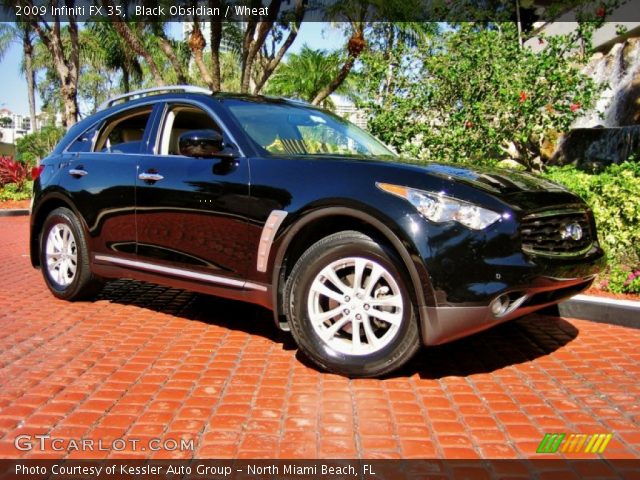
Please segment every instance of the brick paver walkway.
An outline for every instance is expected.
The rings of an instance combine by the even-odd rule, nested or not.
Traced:
[[[450,345],[423,350],[400,374],[381,380],[351,380],[313,370],[299,355],[289,337],[277,332],[268,313],[252,306],[136,282],[112,282],[96,302],[67,303],[52,298],[38,272],[31,268],[27,254],[27,217],[0,218],[0,457],[156,457],[411,458],[518,458],[539,456],[534,452],[546,432],[615,434],[604,455],[609,458],[640,458],[640,331],[576,320],[533,315]],[[71,441],[100,438],[105,444],[119,438],[140,442],[134,446],[129,442],[123,451],[66,452]],[[194,451],[151,451],[145,447],[154,438],[168,440],[193,439]],[[16,450],[14,440],[18,435],[50,435],[45,452]],[[53,451],[52,438],[62,439],[62,451]]]

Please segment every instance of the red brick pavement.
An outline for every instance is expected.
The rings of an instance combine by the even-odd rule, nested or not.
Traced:
[[[424,350],[402,372],[388,379],[352,380],[314,370],[301,358],[289,336],[277,332],[268,313],[252,306],[132,281],[112,282],[95,302],[66,303],[52,298],[38,272],[29,266],[26,217],[0,219],[0,458],[127,457],[354,458],[514,458],[537,457],[535,450],[545,432],[615,433],[603,456],[609,458],[640,458],[640,331],[576,320],[533,315],[449,345]],[[18,435],[51,435],[44,450],[19,451],[13,444]],[[150,451],[150,439],[171,440],[193,440],[194,450]],[[66,451],[70,441],[95,440],[93,452]],[[124,451],[96,450],[100,438],[104,449],[113,443]],[[54,451],[50,439],[58,438],[63,451]]]

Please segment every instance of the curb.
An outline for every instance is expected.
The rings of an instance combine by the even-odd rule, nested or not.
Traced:
[[[640,329],[640,302],[636,301],[611,299],[612,298],[586,295],[581,294],[557,305],[560,316],[583,319],[596,322]]]
[[[29,209],[0,209],[0,217],[21,216],[27,216],[31,213]]]

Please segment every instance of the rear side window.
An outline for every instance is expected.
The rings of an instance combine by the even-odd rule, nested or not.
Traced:
[[[152,107],[147,107],[143,109],[128,111],[115,117],[109,118],[100,131],[94,150],[96,152],[131,153],[139,153],[140,151],[145,130],[151,115]]]
[[[91,126],[75,139],[66,149],[67,152],[89,152],[92,150],[93,142],[96,136],[98,125],[97,123]]]

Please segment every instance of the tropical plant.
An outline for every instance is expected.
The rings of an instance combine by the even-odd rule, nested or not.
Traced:
[[[363,72],[368,79],[365,86],[371,100],[365,104],[371,114],[370,127],[379,136],[405,153],[422,158],[446,161],[496,163],[501,160],[510,159],[531,170],[540,170],[543,162],[542,151],[548,137],[566,130],[574,119],[592,105],[597,87],[590,78],[580,72],[580,64],[573,51],[573,40],[563,35],[546,39],[546,48],[536,54],[529,48],[520,48],[516,26],[506,23],[497,25],[481,26],[473,24],[462,24],[438,36],[430,36],[418,42],[417,47],[395,48],[387,61],[379,54],[366,57]],[[387,82],[390,68],[394,80],[390,87]]]
[[[142,81],[142,68],[138,58],[124,42],[111,23],[107,22],[93,22],[87,25],[88,42],[83,42],[83,52],[87,58],[95,64],[101,65],[105,68],[120,73],[120,89],[125,93],[130,91],[132,85],[139,85]]]
[[[16,155],[19,161],[31,166],[37,165],[45,156],[49,155],[55,146],[65,133],[65,129],[52,125],[47,125],[42,127],[39,131],[24,136],[16,141]]]
[[[367,36],[371,36],[381,25],[390,25],[389,18],[397,19],[410,18],[425,7],[424,3],[417,0],[405,0],[401,1],[387,0],[344,0],[331,4],[327,9],[328,15],[335,19],[341,20],[339,24],[345,29],[348,37],[346,45],[346,54],[340,67],[333,78],[318,92],[312,101],[313,105],[319,105],[330,95],[337,90],[350,74],[359,58],[367,49],[368,45]],[[417,25],[427,25],[429,24],[402,23],[391,27],[394,31],[398,29],[410,30]],[[402,36],[403,39],[409,39],[411,36]],[[419,26],[418,31],[424,28]]]
[[[220,90],[236,92],[240,92],[241,71],[238,53],[233,51],[223,51],[218,56],[220,79]],[[191,83],[195,85],[211,88],[205,79],[200,74],[199,66],[193,65],[190,74],[192,79]],[[213,60],[212,56],[204,56],[205,67],[208,68]]]
[[[274,0],[269,4],[268,15],[259,21],[249,20],[243,23],[243,32],[214,18],[191,16],[192,27],[185,42],[169,39],[165,33],[165,21],[113,21],[112,26],[128,50],[140,58],[154,85],[160,86],[172,83],[186,83],[190,80],[207,86],[214,91],[219,91],[222,86],[225,65],[221,48],[223,37],[237,44],[240,64],[240,91],[258,93],[278,66],[297,35],[307,6],[305,0],[295,0],[289,16],[281,18],[282,2]],[[189,77],[189,58],[193,59],[199,75]],[[224,9],[226,0],[210,0],[209,6]],[[211,27],[209,39],[205,38],[202,25],[206,21]],[[105,6],[113,6],[112,0],[101,0]],[[159,0],[159,4],[168,4],[167,0]]]
[[[310,102],[316,97],[317,93],[329,83],[336,75],[341,63],[341,52],[328,52],[324,50],[315,50],[304,44],[299,53],[290,53],[285,62],[281,64],[279,68],[269,81],[267,88],[267,93],[286,97],[295,98]],[[337,92],[349,95],[349,85],[346,81]],[[328,97],[324,100],[324,106],[332,106]]]
[[[7,23],[0,23],[0,60],[3,58],[11,44],[17,42],[21,43],[23,54],[23,63],[22,68],[27,84],[27,89],[31,127],[35,131],[37,124],[36,125],[35,84],[35,70],[33,64],[34,44],[35,34],[29,22],[16,22],[15,24]]]
[[[24,182],[28,180],[29,170],[27,166],[23,163],[15,160],[7,156],[0,156],[0,188],[8,184],[14,184],[21,186]]]

